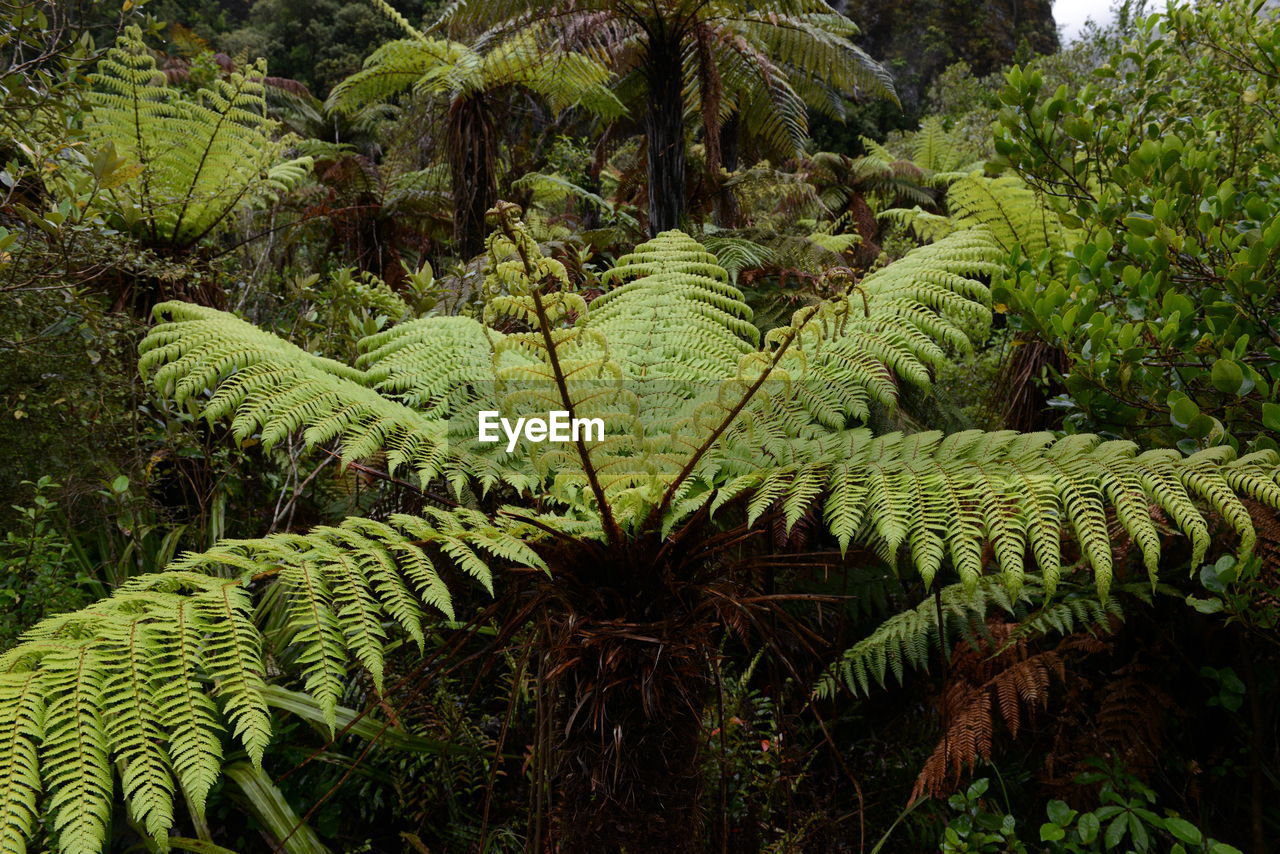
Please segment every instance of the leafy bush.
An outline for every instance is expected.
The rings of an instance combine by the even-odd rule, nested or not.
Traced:
[[[1046,807],[1047,820],[1039,826],[1038,839],[1026,842],[1018,836],[1019,824],[1013,815],[989,812],[987,796],[991,782],[986,777],[975,781],[963,792],[949,797],[948,804],[957,814],[945,829],[940,850],[946,854],[969,854],[1005,852],[1021,854],[1034,851],[1046,854],[1083,854],[1087,852],[1132,851],[1167,851],[1173,854],[1241,854],[1239,849],[1208,837],[1194,824],[1173,812],[1157,813],[1155,792],[1130,775],[1110,769],[1083,776],[1081,784],[1101,784],[1098,807],[1082,813],[1060,800],[1051,800]]]
[[[65,523],[54,495],[61,486],[46,476],[35,482],[23,481],[33,492],[30,504],[13,507],[16,516],[0,542],[0,611],[5,615],[0,624],[0,641],[11,645],[21,633],[48,615],[78,608],[88,600],[87,576],[76,573],[77,564],[72,558],[73,546],[62,527]]]
[[[1006,296],[1028,326],[1068,350],[1073,364],[1065,379],[1073,426],[1104,429],[1188,448],[1223,442],[1260,448],[1276,447],[1269,432],[1280,429],[1280,335],[1272,321],[1280,311],[1280,146],[1273,106],[1280,77],[1273,58],[1280,53],[1280,32],[1257,0],[1236,0],[1220,6],[1178,6],[1140,22],[1133,37],[1095,71],[1096,81],[1075,92],[1064,86],[1047,93],[1040,71],[1012,68],[1000,97],[1005,106],[995,146],[1001,162],[1013,168],[1072,232],[1067,270],[1047,283],[1033,266]]]

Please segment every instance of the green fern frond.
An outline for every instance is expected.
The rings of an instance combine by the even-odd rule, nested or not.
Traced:
[[[963,142],[960,137],[947,131],[940,117],[931,116],[922,119],[920,128],[912,137],[912,162],[926,173],[934,186],[946,186],[973,168],[979,156]]]
[[[775,259],[775,253],[773,249],[745,238],[716,236],[704,239],[703,244],[708,251],[715,255],[720,266],[729,273],[731,282],[736,286],[738,274],[745,269],[761,267]]]
[[[1019,594],[1011,594],[997,579],[985,579],[974,588],[961,584],[948,585],[913,608],[900,612],[882,623],[873,633],[847,650],[826,670],[815,686],[814,695],[825,698],[833,696],[841,685],[856,695],[869,695],[874,687],[885,688],[891,680],[904,685],[908,669],[929,671],[930,659],[938,655],[944,632],[949,644],[963,638],[973,644],[986,633],[987,614],[996,609],[1019,621],[1019,634],[1065,635],[1084,629],[1108,631],[1111,619],[1123,619],[1123,609],[1115,596],[1100,600],[1075,591],[1055,599],[1031,578]]]
[[[26,852],[26,838],[37,819],[37,805],[41,790],[39,747],[44,734],[45,702],[36,673],[0,673],[0,781],[5,781],[0,787],[0,852]]]
[[[430,511],[426,517],[393,516],[386,524],[357,519],[305,535],[277,535],[258,540],[227,541],[206,552],[184,556],[164,572],[133,578],[109,598],[82,611],[45,620],[0,659],[0,768],[0,829],[6,850],[21,851],[34,826],[38,793],[47,792],[59,852],[98,852],[105,845],[112,804],[114,770],[118,770],[123,800],[134,820],[161,844],[174,821],[173,798],[179,788],[198,816],[221,772],[222,734],[226,729],[258,763],[271,735],[261,633],[251,619],[250,577],[222,578],[222,568],[254,569],[270,577],[285,595],[293,656],[304,686],[331,730],[335,729],[343,677],[351,660],[369,670],[379,687],[390,625],[422,644],[421,624],[432,611],[452,619],[451,597],[435,567],[444,562],[490,586],[490,562],[507,561],[535,568],[544,564],[528,544],[512,535],[520,525],[493,525],[477,512]]]
[[[1172,451],[1137,452],[1131,442],[1104,442],[1094,435],[1073,435],[1056,441],[1048,434],[983,433],[975,431],[947,436],[937,433],[872,435],[867,431],[855,430],[814,440],[820,448],[807,456],[829,456],[825,518],[843,547],[854,540],[870,545],[892,563],[903,545],[927,584],[946,557],[971,589],[979,582],[983,545],[992,544],[1008,586],[1015,594],[1021,581],[1021,565],[1028,549],[1043,574],[1046,593],[1051,596],[1062,568],[1061,535],[1064,528],[1073,532],[1093,573],[1100,595],[1106,596],[1113,570],[1106,511],[1110,507],[1139,548],[1154,581],[1160,546],[1150,514],[1157,507],[1191,540],[1194,564],[1202,560],[1209,546],[1209,524],[1200,505],[1208,505],[1238,531],[1240,553],[1249,554],[1255,539],[1237,489],[1280,507],[1274,454],[1235,459],[1230,448],[1215,449],[1212,458],[1197,455],[1186,459]]]
[[[890,208],[877,213],[878,218],[912,230],[921,242],[933,242],[951,233],[955,228],[955,224],[951,217],[925,211],[918,206],[911,208]]]
[[[952,183],[947,193],[947,205],[953,218],[960,227],[984,226],[1005,252],[1012,256],[1015,252],[1033,260],[1044,259],[1043,265],[1051,275],[1060,275],[1065,272],[1065,253],[1073,238],[1060,219],[1037,199],[1034,192],[1016,177],[987,178],[977,171]]]
[[[331,109],[350,114],[410,91],[422,95],[462,99],[514,86],[540,95],[556,113],[578,105],[605,118],[616,118],[626,111],[608,86],[612,74],[602,63],[581,53],[547,50],[536,27],[524,30],[481,51],[464,44],[443,39],[419,37],[391,41],[379,47],[366,60],[362,69],[339,83],[330,94],[327,104]]]
[[[762,335],[718,256],[682,232],[668,231],[623,255],[600,279],[610,289],[591,304],[573,290],[564,263],[546,255],[507,204],[496,209],[501,231],[489,240],[481,318],[411,319],[364,339],[355,368],[305,350],[222,312],[176,303],[159,306],[160,321],[141,345],[141,366],[161,392],[211,419],[227,417],[238,440],[257,435],[266,446],[298,433],[309,446],[336,443],[348,461],[384,451],[390,468],[410,467],[425,482],[443,480],[468,501],[506,483],[523,504],[487,514],[465,508],[348,521],[309,532],[230,541],[129,581],[103,602],[38,624],[0,662],[0,837],[19,851],[46,803],[59,851],[99,851],[105,843],[117,775],[131,819],[163,845],[177,792],[200,813],[221,771],[225,732],[259,762],[271,736],[261,631],[251,619],[254,599],[268,594],[283,605],[281,661],[303,688],[314,717],[332,731],[342,718],[338,697],[353,666],[382,685],[387,649],[399,635],[423,645],[425,622],[455,617],[445,567],[492,592],[496,565],[545,570],[541,544],[591,541],[591,550],[678,536],[676,528],[742,501],[748,522],[788,529],[820,517],[841,546],[863,543],[893,565],[906,556],[927,583],[949,568],[961,582],[943,590],[944,624],[972,626],[977,599],[1007,606],[1060,595],[1064,536],[1072,535],[1105,603],[1113,572],[1108,520],[1113,517],[1134,540],[1153,578],[1161,542],[1153,511],[1189,537],[1196,563],[1210,547],[1208,507],[1235,529],[1245,555],[1255,538],[1243,497],[1280,506],[1280,454],[1262,452],[1237,459],[1225,446],[1188,457],[1092,436],[969,432],[876,435],[865,426],[873,404],[893,407],[901,384],[926,385],[949,349],[962,351],[990,319],[986,281],[1003,273],[1015,252],[985,215],[859,280],[850,268],[832,269],[825,284],[838,296],[795,310],[789,322]],[[821,691],[841,680],[860,691],[928,663],[931,601],[873,636],[827,676]],[[480,407],[520,416],[562,409],[602,418],[607,428],[601,441],[535,444],[516,451],[463,439]],[[1101,610],[1054,601],[1031,618],[1052,630],[1100,620]]]
[[[309,170],[311,158],[284,159],[285,143],[275,138],[277,123],[268,118],[262,80],[266,72],[261,63],[216,79],[193,95],[166,85],[152,54],[145,45],[140,27],[129,27],[98,64],[93,75],[85,130],[94,145],[109,145],[127,164],[116,172],[130,177],[117,183],[103,197],[123,223],[150,242],[182,248],[194,244],[217,228],[233,211],[270,201],[299,182]]]
[[[140,365],[145,374],[153,370],[156,387],[181,403],[210,388],[217,391],[202,403],[202,413],[210,419],[232,416],[233,434],[241,440],[258,431],[267,447],[300,430],[310,445],[338,439],[346,459],[360,459],[386,447],[391,468],[409,467],[426,482],[447,469],[447,423],[378,394],[365,372],[310,353],[222,312],[181,303],[167,303],[157,307],[157,315],[171,319],[156,326],[140,346]]]
[[[113,781],[104,713],[107,663],[92,647],[87,638],[77,638],[70,643],[50,649],[41,658],[42,691],[47,709],[39,756],[49,800],[48,806],[59,850],[68,854],[88,854],[99,850],[109,827],[113,789]]]

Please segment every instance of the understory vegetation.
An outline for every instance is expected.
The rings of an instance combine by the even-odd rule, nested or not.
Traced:
[[[817,852],[1271,852],[1280,838],[1280,134],[1280,11],[1263,0],[1116,6],[1112,22],[1059,45],[1049,2],[747,0],[129,0],[119,3],[0,1],[0,669],[0,852]],[[533,427],[486,442],[477,424],[555,414],[602,430],[541,443]]]

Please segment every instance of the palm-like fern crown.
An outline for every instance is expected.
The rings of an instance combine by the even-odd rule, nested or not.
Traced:
[[[903,553],[927,580],[949,563],[962,579],[948,600],[984,584],[984,549],[991,547],[1000,585],[1017,600],[1029,562],[1042,570],[1035,587],[1052,591],[1061,570],[1063,534],[1074,535],[1104,597],[1112,576],[1109,510],[1133,538],[1154,578],[1160,545],[1153,505],[1190,539],[1198,560],[1210,545],[1206,505],[1237,529],[1243,553],[1253,546],[1253,531],[1240,494],[1280,507],[1275,453],[1235,458],[1228,447],[1188,456],[1087,436],[968,432],[876,435],[861,424],[873,403],[892,407],[899,383],[928,384],[930,371],[989,319],[983,278],[999,273],[1002,251],[988,225],[964,226],[849,287],[842,296],[797,311],[789,323],[758,340],[747,307],[714,256],[684,234],[668,231],[623,257],[605,277],[615,287],[590,305],[569,290],[562,266],[541,254],[508,207],[499,207],[483,319],[426,316],[364,339],[356,367],[310,353],[225,313],[181,303],[161,305],[161,321],[142,344],[142,367],[162,392],[269,444],[300,432],[308,445],[335,444],[347,460],[384,450],[391,467],[451,484],[462,506],[484,491],[514,486],[522,499],[489,516],[463,506],[377,522],[356,518],[309,532],[226,543],[182,558],[163,573],[135,578],[102,603],[41,623],[0,660],[0,851],[23,851],[43,789],[61,852],[102,850],[117,776],[132,820],[163,843],[179,791],[198,814],[219,771],[224,728],[259,762],[270,735],[261,633],[251,617],[253,598],[270,585],[283,597],[301,678],[332,727],[347,668],[360,666],[381,686],[384,649],[393,634],[423,644],[423,622],[453,613],[440,569],[450,566],[492,590],[503,567],[538,567],[573,543],[633,544],[711,518],[730,501],[743,501],[751,520],[776,511],[790,526],[806,515],[818,516],[841,546],[864,543],[892,562]],[[483,407],[526,416],[554,408],[606,419],[604,441],[507,448],[474,441],[474,413]],[[854,649],[843,673],[856,686],[883,674],[884,660]]]
[[[695,110],[717,107],[723,120],[735,109],[742,115],[742,126],[762,141],[777,158],[801,152],[808,138],[808,109],[842,120],[849,97],[895,97],[891,76],[852,42],[859,30],[848,18],[831,10],[825,2],[781,3],[749,8],[740,2],[711,3],[700,13],[697,28],[699,46],[715,66],[723,92],[714,96],[699,86]]]
[[[473,46],[445,39],[429,38],[400,19],[411,37],[384,43],[366,59],[363,68],[334,87],[327,104],[341,112],[350,112],[387,101],[404,92],[458,99],[470,98],[507,87],[520,87],[541,97],[556,112],[578,105],[596,114],[611,118],[621,115],[623,107],[607,86],[612,74],[602,63],[584,53],[549,49],[537,26],[532,26],[495,42],[486,41]]]
[[[167,85],[137,26],[130,27],[101,60],[95,72],[85,130],[97,145],[110,145],[129,164],[119,173],[130,177],[110,188],[107,197],[115,214],[149,243],[179,248],[192,245],[211,232],[235,209],[268,200],[301,179],[310,163],[309,158],[283,159],[284,144],[272,138],[277,124],[267,118],[262,81],[266,69],[260,64],[215,80],[192,96]]]
[[[619,90],[634,94],[647,84],[635,65],[656,39],[676,41],[685,78],[686,108],[691,116],[710,109],[721,122],[736,110],[742,117],[742,126],[780,157],[792,156],[802,148],[808,136],[808,108],[839,118],[849,97],[860,96],[895,98],[891,75],[852,42],[858,27],[820,0],[782,0],[761,4],[729,0],[698,2],[694,0],[662,0],[656,3],[635,3],[606,0],[567,3],[560,0],[458,0],[445,9],[441,19],[459,32],[484,31],[491,35],[535,28],[539,39],[555,38],[561,43],[605,58],[623,77]]]

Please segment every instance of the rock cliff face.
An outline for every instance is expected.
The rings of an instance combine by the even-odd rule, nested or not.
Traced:
[[[850,17],[862,29],[861,46],[893,72],[905,112],[916,113],[930,82],[947,66],[963,59],[978,76],[988,74],[1015,60],[1056,50],[1059,42],[1050,0],[837,0],[831,5]]]

